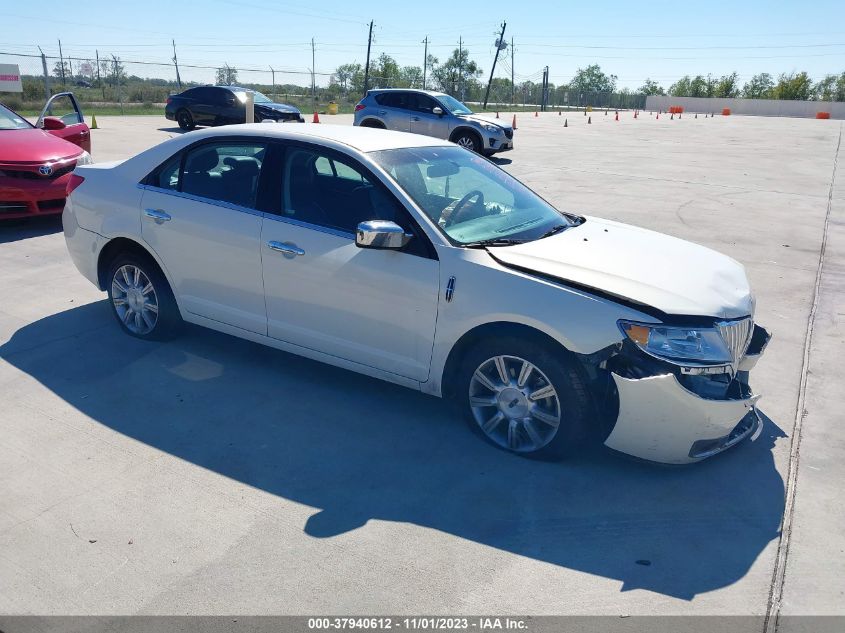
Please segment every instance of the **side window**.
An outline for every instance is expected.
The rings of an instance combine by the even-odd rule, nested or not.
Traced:
[[[177,191],[179,186],[179,180],[181,161],[181,152],[173,157],[162,167],[158,171],[152,178],[149,184],[164,189]]]
[[[400,92],[388,92],[377,95],[375,98],[378,104],[385,107],[402,108],[407,108],[408,106],[406,97],[408,93]]]
[[[411,108],[420,112],[431,114],[434,107],[438,105],[435,100],[427,95],[421,94],[414,94]]]
[[[255,208],[260,172],[266,151],[266,147],[260,143],[224,143],[204,144],[189,151],[186,156],[184,170],[182,174],[181,191],[189,194],[250,208]]]
[[[51,116],[60,118],[66,125],[73,125],[84,122],[69,96],[64,95],[53,98],[50,102],[49,106],[44,113],[44,116]]]
[[[287,151],[284,173],[282,216],[325,227],[353,233],[361,221],[379,219],[399,222],[405,212],[399,203],[380,183],[371,181],[353,161],[307,149],[292,148]]]

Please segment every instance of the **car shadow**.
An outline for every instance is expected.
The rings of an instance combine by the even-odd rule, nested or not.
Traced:
[[[687,467],[663,467],[620,457],[600,447],[590,448],[568,461],[556,463],[527,460],[500,451],[481,441],[460,422],[449,403],[417,392],[192,326],[177,341],[150,344],[124,335],[114,323],[105,300],[49,316],[19,329],[0,349],[0,357],[40,383],[97,423],[196,465],[286,499],[318,508],[301,528],[313,538],[328,539],[363,526],[371,519],[412,523],[540,561],[620,581],[622,592],[639,588],[687,600],[739,581],[778,532],[784,505],[784,485],[773,461],[772,446],[784,432],[768,417],[761,436],[707,462]]]
[[[36,216],[30,218],[14,219],[6,220],[0,219],[0,244],[13,242],[26,239],[54,234],[63,231],[61,214],[52,214],[54,215]]]
[[[513,163],[512,159],[507,158],[502,158],[493,156],[488,159],[495,164],[500,166],[509,165]]]
[[[176,125],[172,127],[161,127],[157,130],[168,133],[179,134],[184,134],[193,130],[184,130]],[[197,129],[202,129],[200,128],[194,128]]]

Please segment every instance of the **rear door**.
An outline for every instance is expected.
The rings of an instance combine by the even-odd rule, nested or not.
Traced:
[[[177,155],[146,180],[142,203],[142,236],[162,261],[173,282],[173,289],[183,309],[194,315],[260,334],[266,334],[266,314],[262,278],[260,244],[262,221],[258,191],[267,151],[266,144],[254,139],[230,139],[201,143]]]
[[[79,105],[73,93],[63,92],[52,96],[47,102],[37,121],[36,126],[45,129],[44,117],[53,117],[61,120],[66,126],[60,129],[47,129],[49,133],[77,145],[86,151],[91,152],[90,130],[85,122]]]
[[[192,100],[189,106],[189,109],[195,122],[200,125],[214,125],[217,117],[217,111],[220,107],[215,104],[215,96],[216,89],[211,87],[202,87],[194,90],[190,96]]]
[[[376,95],[375,99],[379,106],[378,114],[385,123],[387,128],[391,130],[408,132],[410,129],[410,113],[407,107],[407,92],[396,91],[398,92],[387,92]]]

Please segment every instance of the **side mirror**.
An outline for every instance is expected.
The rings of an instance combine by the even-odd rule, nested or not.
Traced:
[[[372,220],[359,223],[357,228],[356,237],[356,244],[359,248],[382,249],[400,249],[406,245],[410,240],[412,236],[406,233],[403,228],[391,221],[379,220]]]
[[[59,130],[63,129],[67,127],[65,123],[58,117],[52,116],[48,116],[43,118],[42,122],[44,130]]]
[[[442,108],[438,106],[436,106],[432,109],[432,113],[436,115],[441,116],[445,113],[444,112]]]

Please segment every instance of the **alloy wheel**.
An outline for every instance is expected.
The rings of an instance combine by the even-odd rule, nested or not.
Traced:
[[[458,145],[467,149],[474,151],[475,147],[474,140],[470,137],[465,135],[458,138],[457,141]]]
[[[469,386],[469,405],[474,419],[483,432],[498,445],[511,451],[527,453],[537,451],[551,442],[560,427],[561,417],[561,405],[556,389],[546,375],[532,363],[516,356],[501,355],[490,358],[479,365],[472,376]]]
[[[126,264],[117,269],[112,280],[112,302],[116,313],[126,328],[134,334],[143,336],[150,333],[155,327],[158,320],[159,308],[158,298],[154,286],[144,271],[136,265]]]

